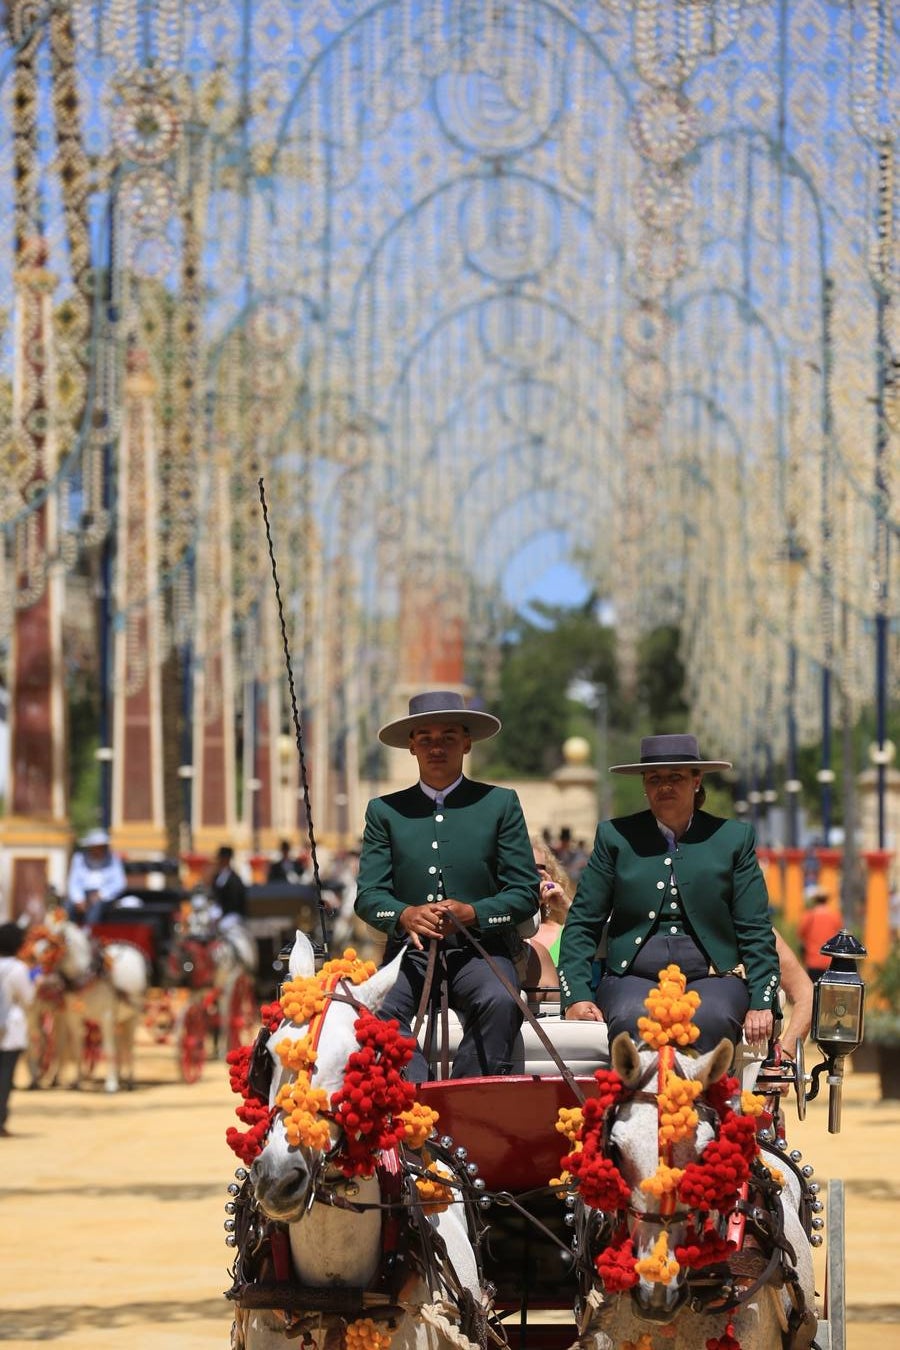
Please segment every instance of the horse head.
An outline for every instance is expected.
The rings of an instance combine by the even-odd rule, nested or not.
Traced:
[[[653,1320],[670,1321],[687,1296],[686,1268],[671,1259],[676,1247],[685,1243],[692,1223],[692,1212],[662,1183],[676,1171],[681,1172],[698,1159],[715,1136],[715,1112],[706,1108],[704,1093],[709,1085],[719,1082],[727,1072],[733,1055],[733,1044],[723,1039],[714,1050],[695,1058],[668,1049],[641,1052],[625,1032],[613,1041],[610,1064],[625,1088],[619,1103],[612,1109],[607,1125],[607,1154],[614,1159],[629,1194],[627,1205],[628,1225],[637,1276],[630,1295],[640,1316]],[[681,1124],[668,1139],[661,1129],[665,1115],[674,1116],[683,1111]]]
[[[375,1014],[399,975],[400,957],[356,985],[341,979],[326,994],[322,1010],[309,1017],[285,1017],[275,1031],[260,1034],[251,1071],[259,1092],[260,1076],[269,1075],[268,1100],[271,1124],[264,1146],[250,1166],[250,1180],[259,1206],[271,1218],[284,1223],[295,1223],[303,1216],[313,1198],[313,1186],[338,1143],[341,1131],[329,1109],[334,1095],[342,1087],[348,1059],[358,1046],[355,1024],[363,1008]],[[311,1035],[315,1038],[314,1060],[308,1074],[308,1088],[323,1126],[317,1144],[290,1141],[282,1090],[307,1070],[295,1066],[306,1058],[304,1047]],[[315,975],[314,951],[308,939],[298,930],[288,965],[291,981],[309,979]]]

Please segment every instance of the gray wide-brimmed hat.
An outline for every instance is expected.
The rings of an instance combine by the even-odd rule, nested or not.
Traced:
[[[108,833],[104,829],[97,828],[86,833],[79,841],[79,847],[85,849],[108,846],[110,841]]]
[[[490,714],[468,708],[462,695],[451,691],[430,691],[413,696],[409,701],[409,716],[387,723],[379,730],[378,737],[383,744],[395,748],[409,748],[410,734],[418,727],[429,722],[458,723],[463,725],[472,741],[489,739],[501,730],[500,720]]]
[[[696,770],[723,770],[732,768],[731,762],[701,759],[696,737],[686,734],[670,734],[646,737],[641,740],[641,757],[640,762],[610,766],[610,772],[626,774],[639,774],[655,768],[666,767],[686,767]]]

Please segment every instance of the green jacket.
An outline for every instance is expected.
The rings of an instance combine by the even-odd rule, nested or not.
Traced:
[[[690,827],[672,852],[650,810],[600,823],[591,857],[583,872],[563,930],[558,968],[563,1009],[578,1001],[594,1000],[591,984],[592,964],[605,922],[609,919],[606,971],[610,974],[626,974],[641,946],[658,925],[674,870],[684,912],[714,971],[727,972],[742,964],[749,988],[751,1009],[777,1009],[779,967],[765,881],[757,860],[753,828],[745,822],[719,819],[702,811],[695,812]]]
[[[538,875],[522,809],[515,791],[465,779],[447,798],[440,813],[418,785],[369,801],[357,882],[356,914],[394,940],[405,936],[396,928],[398,916],[406,906],[431,902],[437,894],[438,872],[443,876],[443,896],[474,906],[478,920],[472,931],[491,953],[514,951],[518,924],[532,917],[539,907]]]

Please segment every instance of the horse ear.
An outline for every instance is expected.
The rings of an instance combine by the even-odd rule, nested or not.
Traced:
[[[631,1087],[639,1079],[641,1071],[639,1053],[637,1047],[627,1032],[620,1032],[613,1041],[610,1054],[611,1066],[627,1086]]]
[[[315,954],[312,944],[303,932],[295,930],[295,940],[289,959],[289,971],[291,978],[308,977],[315,974]]]
[[[358,1001],[372,1012],[376,1012],[380,1007],[384,999],[396,983],[404,953],[400,952],[387,966],[379,968],[370,978],[353,989],[353,994]]]
[[[734,1044],[727,1038],[723,1038],[716,1047],[705,1055],[701,1056],[698,1062],[698,1070],[694,1077],[705,1085],[717,1082],[729,1071],[734,1055]]]

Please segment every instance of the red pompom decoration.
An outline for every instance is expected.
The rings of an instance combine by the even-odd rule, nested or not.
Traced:
[[[595,1267],[607,1293],[619,1292],[631,1288],[638,1282],[632,1245],[630,1237],[626,1234],[617,1244],[609,1246],[599,1254],[595,1262]]]

